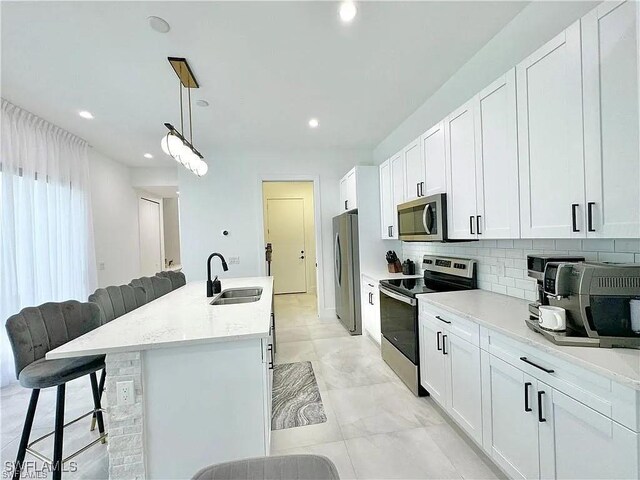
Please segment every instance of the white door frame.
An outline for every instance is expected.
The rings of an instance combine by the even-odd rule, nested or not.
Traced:
[[[263,182],[312,182],[313,186],[315,245],[316,265],[317,263],[316,274],[317,312],[319,317],[325,309],[324,281],[322,251],[323,244],[322,239],[322,221],[321,212],[320,181],[319,176],[313,175],[262,175],[258,177],[258,190],[260,193],[256,206],[259,220],[257,227],[257,237],[260,241],[259,250],[259,266],[260,274],[266,276],[265,245],[264,225]]]

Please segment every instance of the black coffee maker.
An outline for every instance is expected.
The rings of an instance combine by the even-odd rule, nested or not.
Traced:
[[[529,304],[530,317],[537,320],[539,317],[539,312],[538,307],[541,305],[550,305],[544,291],[544,273],[547,263],[552,262],[584,262],[585,258],[580,256],[558,255],[527,255],[527,260],[528,276],[537,280],[538,301]]]

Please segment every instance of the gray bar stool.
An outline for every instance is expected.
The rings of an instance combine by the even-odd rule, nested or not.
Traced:
[[[160,271],[155,276],[168,278],[171,282],[172,286],[172,291],[185,285],[186,285],[186,277],[184,273],[176,271]]]
[[[146,294],[146,301],[149,302],[154,300],[172,291],[172,286],[171,281],[167,278],[155,276],[151,277],[142,277],[137,279],[133,279],[130,283],[131,286],[136,287],[142,287]]]
[[[13,475],[14,479],[19,479],[26,452],[49,464],[55,480],[61,479],[63,464],[91,446],[104,441],[107,435],[104,431],[104,426],[97,380],[95,372],[105,367],[104,355],[90,356],[53,360],[45,360],[46,353],[100,326],[100,311],[97,305],[72,300],[60,303],[46,303],[37,307],[29,307],[10,317],[6,323],[6,328],[13,352],[17,378],[23,387],[33,389],[20,442]],[[66,424],[64,423],[65,383],[85,375],[90,375],[94,405],[94,410]],[[93,413],[96,415],[100,436],[84,447],[63,459],[63,431],[65,427]],[[29,440],[40,390],[48,387],[57,387],[57,398],[54,430],[30,443]],[[54,434],[53,460],[32,448],[31,446]]]
[[[324,456],[314,455],[284,455],[252,458],[208,466],[193,475],[192,480],[339,480],[339,475],[333,462]]]

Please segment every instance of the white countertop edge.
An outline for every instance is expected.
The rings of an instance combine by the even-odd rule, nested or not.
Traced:
[[[238,335],[231,335],[218,337],[193,339],[189,340],[171,341],[142,345],[134,344],[123,346],[88,349],[76,352],[56,352],[54,349],[46,354],[46,360],[52,360],[84,356],[105,355],[119,353],[124,353],[139,352],[149,350],[156,350],[166,348],[190,346],[208,344],[225,343],[237,341],[268,338],[270,332],[269,331]]]
[[[486,321],[475,316],[458,310],[445,303],[439,302],[433,298],[430,294],[421,294],[416,297],[421,301],[428,303],[442,309],[516,340],[522,343],[536,347],[551,355],[572,363],[622,384],[628,385],[636,390],[640,390],[640,379],[636,379],[612,371],[606,368],[590,362],[564,351],[557,349],[554,344],[538,334],[540,340],[524,337],[514,332]],[[595,347],[583,347],[586,348],[597,348]],[[495,292],[494,294],[504,296]]]

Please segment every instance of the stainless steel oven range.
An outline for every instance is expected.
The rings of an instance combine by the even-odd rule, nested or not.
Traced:
[[[470,259],[424,255],[423,262],[424,273],[422,279],[382,280],[380,284],[380,305],[382,338],[381,343],[382,356],[385,361],[416,396],[429,394],[420,386],[418,330],[418,310],[416,294],[475,289],[477,285],[476,261]]]

